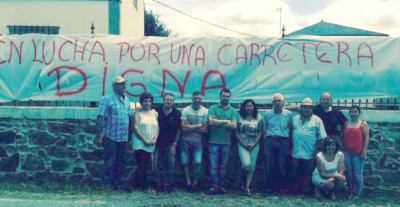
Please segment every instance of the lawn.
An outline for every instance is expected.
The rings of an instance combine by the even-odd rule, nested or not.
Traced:
[[[267,195],[256,194],[251,197],[244,196],[239,192],[233,192],[223,195],[208,196],[203,193],[189,193],[181,190],[177,190],[170,194],[146,192],[133,192],[129,193],[123,192],[116,192],[106,188],[91,188],[83,186],[65,186],[53,185],[41,186],[30,184],[0,184],[0,206],[5,206],[9,207],[16,206],[20,207],[27,206],[31,207],[36,206],[46,207],[57,206],[116,206],[120,207],[127,206],[163,206],[168,207],[177,206],[216,206],[220,207],[235,206],[334,206],[400,206],[400,198],[397,196],[390,196],[386,194],[378,194],[370,193],[363,196],[360,200],[354,201],[349,201],[345,199],[338,199],[334,201],[328,200],[329,199],[320,201],[314,198],[302,196],[284,195],[271,194]]]

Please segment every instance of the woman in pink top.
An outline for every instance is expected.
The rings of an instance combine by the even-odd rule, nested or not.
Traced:
[[[363,185],[363,177],[362,173],[369,141],[369,128],[367,123],[359,118],[360,112],[360,107],[355,105],[351,106],[349,111],[351,118],[351,120],[347,122],[344,129],[343,136],[342,140],[344,148],[345,158],[346,175],[348,183],[350,195],[350,198],[356,198],[361,194]]]

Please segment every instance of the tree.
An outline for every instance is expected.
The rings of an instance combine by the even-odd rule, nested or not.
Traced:
[[[167,37],[170,35],[171,31],[172,30],[167,29],[167,28],[163,22],[159,21],[159,15],[155,14],[150,10],[149,11],[145,10],[145,36],[160,36]]]

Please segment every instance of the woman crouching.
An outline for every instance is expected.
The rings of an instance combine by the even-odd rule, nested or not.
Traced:
[[[315,186],[315,191],[316,197],[321,198],[322,196],[321,192],[325,192],[331,199],[336,199],[335,191],[341,188],[344,190],[344,186],[346,185],[346,179],[344,175],[344,154],[340,150],[340,145],[339,141],[331,137],[327,137],[322,143],[322,151],[316,155],[317,166],[312,175],[312,181]]]

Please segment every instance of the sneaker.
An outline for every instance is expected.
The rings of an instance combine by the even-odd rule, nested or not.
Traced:
[[[322,199],[323,196],[322,195],[320,190],[318,189],[316,189],[315,192],[315,197],[318,199]]]
[[[136,191],[135,189],[136,192],[141,192],[145,191],[145,188],[141,187],[136,187]]]
[[[130,187],[126,186],[116,186],[118,187],[114,187],[112,188],[116,191],[125,192],[132,192],[132,189]]]
[[[115,186],[111,188],[116,191],[121,191],[122,190],[122,186]]]
[[[215,195],[220,193],[220,191],[216,188],[211,188],[205,193],[208,195]]]
[[[279,191],[280,194],[288,194],[289,190],[284,188],[280,188]]]
[[[171,193],[172,191],[170,187],[164,187],[164,192],[167,193]]]
[[[163,185],[161,184],[157,184],[155,188],[155,191],[158,192],[163,192],[164,190]]]
[[[187,185],[184,186],[184,190],[188,192],[192,192],[192,185],[185,184]]]
[[[197,183],[193,183],[191,187],[191,190],[196,192],[201,190],[200,189],[200,188],[198,184]]]

